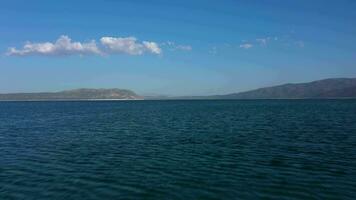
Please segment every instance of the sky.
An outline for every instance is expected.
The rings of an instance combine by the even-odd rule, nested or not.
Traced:
[[[356,1],[352,0],[193,0],[65,0],[58,1],[37,0],[1,0],[0,5],[0,93],[55,91],[80,88],[119,88],[130,89],[141,95],[206,95],[231,93],[280,84],[304,82],[327,78],[346,77],[356,77]]]

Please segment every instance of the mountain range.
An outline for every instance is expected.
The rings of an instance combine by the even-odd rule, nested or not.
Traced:
[[[149,99],[305,99],[340,98],[356,98],[356,78],[330,78],[311,82],[303,83],[291,83],[269,87],[265,87],[248,91],[238,93],[234,93],[223,95],[199,96],[184,96],[172,97],[158,96],[157,98],[150,96]]]
[[[249,91],[238,93],[223,95],[212,96],[212,98],[225,99],[289,99],[312,98],[356,98],[356,78],[334,78],[332,79],[326,79],[305,83],[293,83],[286,84],[270,87],[261,88]]]
[[[83,88],[85,89],[80,89],[70,90],[58,92],[52,92],[30,93],[18,93],[4,94],[0,94],[0,100],[58,100],[135,100],[142,99],[142,97],[138,95],[134,92],[130,90],[122,89],[87,89]]]
[[[291,83],[270,87],[266,87],[248,91],[223,95],[203,96],[184,96],[178,97],[156,96],[141,96],[130,90],[122,89],[79,89],[56,92],[28,93],[20,93],[0,94],[0,100],[5,101],[16,100],[20,101],[31,100],[135,100],[148,99],[146,100],[155,99],[312,99],[335,98],[356,98],[356,78],[333,78],[331,79],[326,79],[305,83]]]

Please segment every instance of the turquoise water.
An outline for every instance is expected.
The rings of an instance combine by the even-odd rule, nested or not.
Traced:
[[[108,102],[0,102],[0,199],[149,199],[343,199],[354,199],[356,195],[356,100],[243,100],[241,101],[130,101]]]

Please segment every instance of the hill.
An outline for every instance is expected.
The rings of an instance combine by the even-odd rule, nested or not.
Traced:
[[[21,101],[32,100],[131,100],[142,99],[141,97],[132,91],[124,89],[76,89],[74,90],[70,90],[58,92],[52,92],[30,93],[20,93],[4,94],[0,94],[0,100],[12,100],[16,101],[17,100]]]
[[[305,83],[287,84],[276,86],[271,87],[267,87],[249,91],[224,95],[220,95],[212,96],[209,98],[220,99],[287,99],[310,98],[356,98],[356,78],[336,78],[332,79],[327,79],[321,80]]]

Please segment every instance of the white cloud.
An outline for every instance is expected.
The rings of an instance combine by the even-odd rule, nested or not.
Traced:
[[[253,47],[253,45],[249,43],[244,43],[246,44],[242,44],[241,43],[240,48],[248,49]]]
[[[285,36],[270,36],[258,38],[250,40],[242,40],[242,44],[238,46],[241,48],[248,49],[254,47],[254,48],[259,46],[262,47],[266,47],[271,44],[278,45],[284,45],[291,46],[293,45],[300,48],[304,48],[305,44],[304,41],[291,38],[291,36],[287,35]]]
[[[102,37],[100,40],[101,44],[110,52],[108,53],[122,53],[132,55],[141,55],[147,52],[155,54],[161,54],[162,51],[157,43],[145,41],[141,43],[137,41],[138,40],[134,37],[124,37],[126,38],[118,37]]]
[[[173,51],[176,50],[187,51],[191,51],[193,49],[192,46],[188,45],[183,45],[175,44],[177,43],[170,41],[168,41],[166,42],[161,45],[166,46],[170,49],[169,50]]]
[[[135,37],[127,37],[123,38],[119,37],[101,37],[99,46],[94,40],[85,43],[77,42],[73,42],[67,35],[62,35],[54,42],[45,42],[39,43],[27,42],[22,48],[18,49],[14,47],[9,48],[5,55],[12,56],[20,56],[39,55],[46,56],[79,55],[83,55],[94,54],[99,55],[120,53],[132,55],[141,55],[145,53],[160,54],[163,52],[157,43],[148,41],[139,42]]]
[[[269,37],[265,37],[267,38],[260,38],[256,39],[257,43],[258,43],[263,46],[266,46],[268,42],[271,38]]]
[[[164,43],[164,45],[173,46],[175,46],[175,43],[171,41],[166,41],[168,42]]]
[[[191,51],[192,49],[193,48],[189,45],[180,45],[176,46],[176,49],[186,51]]]
[[[93,40],[87,43],[74,42],[67,36],[63,35],[58,38],[56,42],[53,43],[49,42],[39,43],[34,43],[28,42],[24,45],[22,49],[17,49],[13,47],[9,48],[6,54],[10,56],[14,55],[16,56],[39,55],[74,55],[97,54],[101,54],[101,52],[97,46],[95,41]]]
[[[157,43],[153,42],[144,41],[143,44],[146,48],[146,49],[152,53],[157,54],[161,54],[162,50],[160,48]]]

